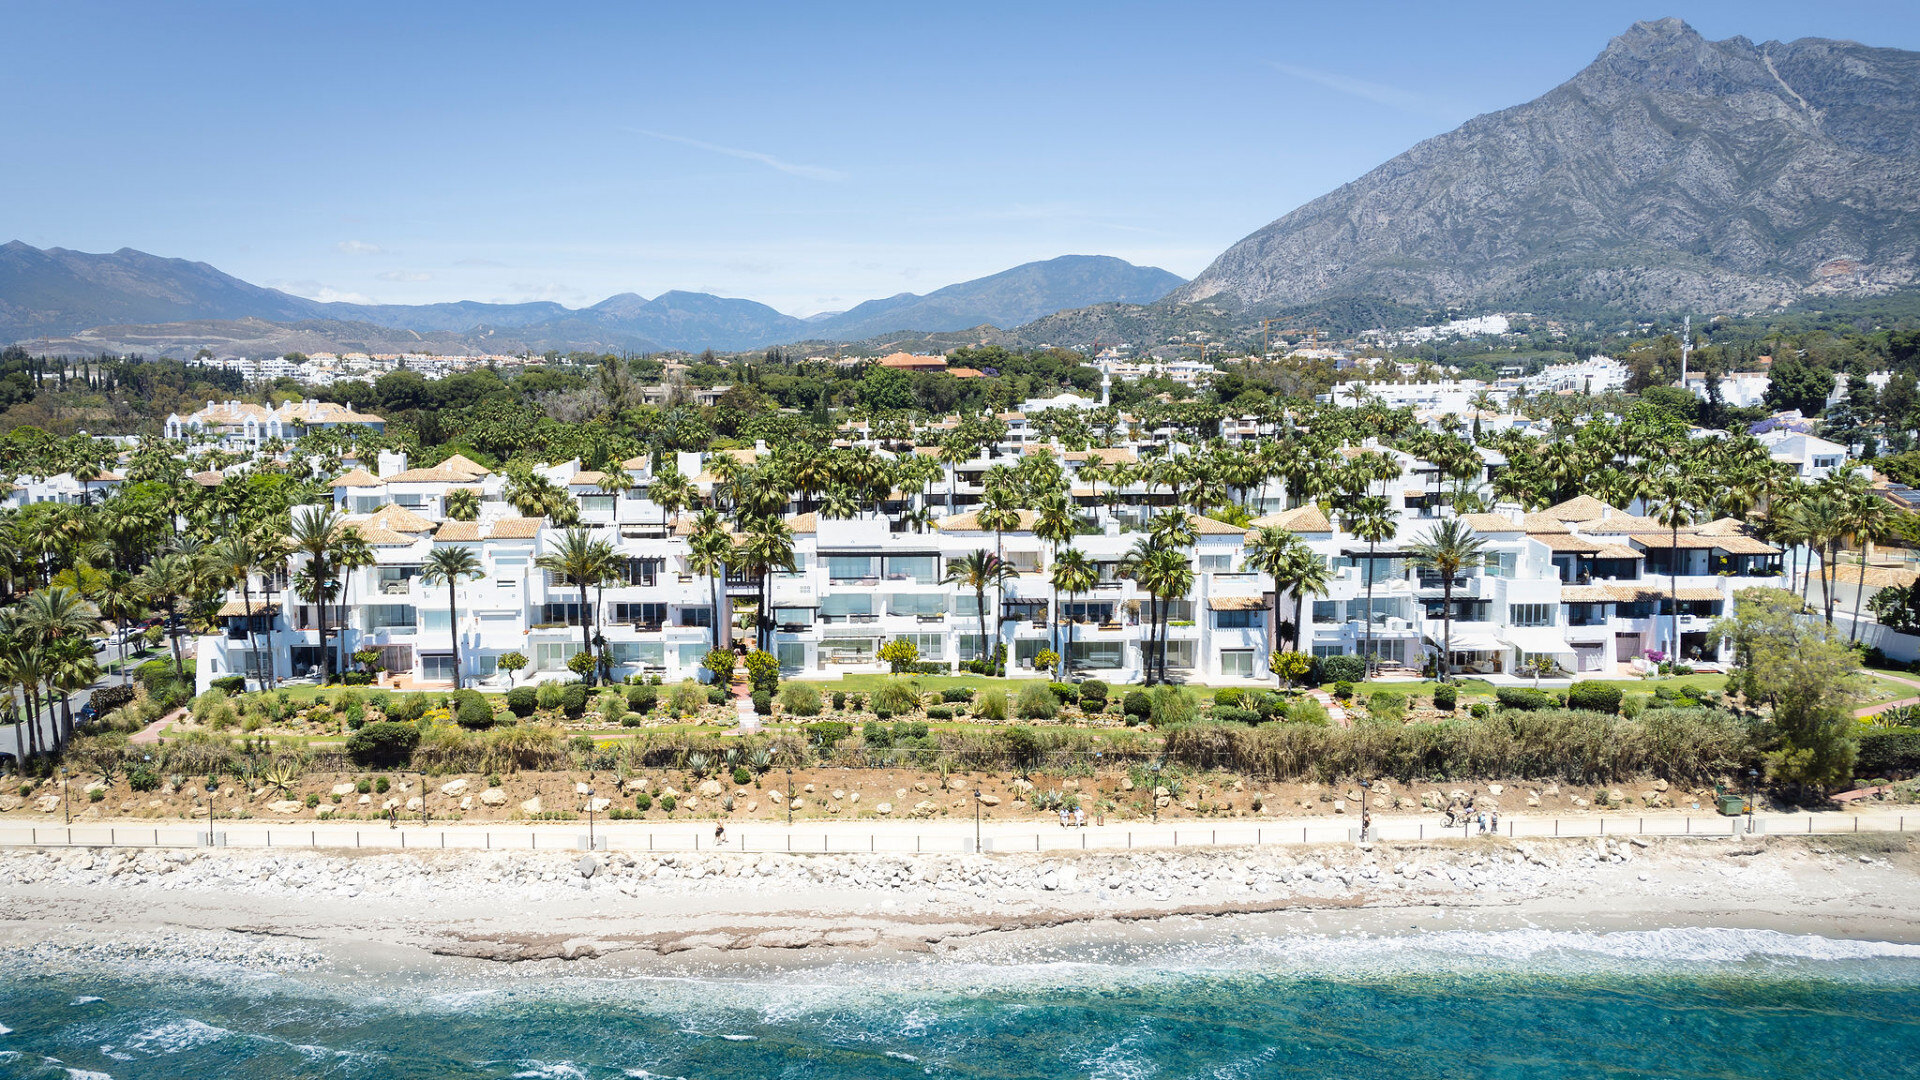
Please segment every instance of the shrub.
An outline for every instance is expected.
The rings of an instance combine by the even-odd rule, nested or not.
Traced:
[[[1639,717],[1645,709],[1647,696],[1639,694],[1628,694],[1623,696],[1620,709],[1620,715],[1628,719],[1633,719]]]
[[[1258,724],[1262,718],[1261,713],[1256,710],[1248,709],[1237,706],[1217,706],[1210,712],[1210,718],[1216,722],[1225,723]]]
[[[210,680],[210,686],[221,690],[230,695],[240,693],[244,690],[245,682],[245,675],[231,675]]]
[[[1005,724],[1009,717],[1009,704],[1007,695],[1003,690],[989,688],[980,690],[974,701],[972,709],[973,716],[983,722],[993,724]]]
[[[705,688],[706,702],[710,705],[725,705],[732,699],[730,687],[710,686]]]
[[[370,767],[398,767],[407,764],[421,737],[419,729],[413,724],[388,721],[367,724],[347,739],[346,749],[351,759],[358,764]]]
[[[563,686],[560,705],[563,712],[568,718],[577,718],[584,713],[588,699],[588,691],[584,682],[570,682]]]
[[[812,717],[820,715],[823,710],[822,696],[820,690],[812,684],[801,682],[789,682],[782,685],[779,692],[779,701],[783,710],[790,715],[804,717]]]
[[[776,656],[763,650],[756,649],[746,655],[745,664],[750,684],[755,691],[763,691],[771,695],[776,691],[779,681],[780,666]]]
[[[537,696],[533,687],[519,686],[514,688],[507,694],[506,701],[508,708],[516,717],[525,718],[530,716],[535,712],[537,705]]]
[[[1869,729],[1860,735],[1855,769],[1858,773],[1871,777],[1910,776],[1920,771],[1920,729],[1908,728]]]
[[[1355,691],[1353,682],[1346,680],[1340,680],[1333,683],[1332,695],[1342,700],[1350,699]]]
[[[1470,715],[1476,719],[1484,719],[1489,715],[1490,711],[1488,704],[1484,701],[1477,701],[1472,704],[1470,708]]]
[[[724,686],[730,684],[737,662],[737,655],[730,649],[714,649],[706,652],[701,666],[711,673],[715,684]]]
[[[668,705],[670,712],[677,717],[684,717],[697,714],[707,703],[706,688],[689,677],[676,685],[669,694]]]
[[[893,674],[901,674],[919,661],[919,651],[916,643],[903,639],[896,639],[881,646],[877,653],[878,658],[888,663]]]
[[[862,728],[862,738],[864,746],[871,749],[888,749],[894,745],[894,725],[881,723],[877,721],[866,721]]]
[[[1457,702],[1457,689],[1449,684],[1442,684],[1435,687],[1433,698],[1434,707],[1440,711],[1450,713],[1455,710]]]
[[[374,674],[367,672],[356,672],[345,672],[341,677],[342,683],[347,686],[365,686],[372,685],[375,680]]]
[[[1237,708],[1243,704],[1245,692],[1242,688],[1220,688],[1215,691],[1214,698],[1214,705],[1220,707]]]
[[[529,665],[529,660],[524,654],[517,651],[510,651],[500,655],[495,662],[498,670],[506,672],[511,682],[516,672],[525,668]]]
[[[1123,715],[1138,720],[1144,720],[1151,716],[1152,710],[1152,700],[1144,690],[1130,690],[1125,695],[1123,701]]]
[[[226,692],[217,688],[212,688],[195,698],[191,707],[192,718],[197,723],[217,730],[232,726],[238,719],[238,715]]]
[[[645,812],[651,809],[653,804],[653,797],[648,793],[643,791],[637,793],[634,798],[635,806],[638,811]]]
[[[307,808],[311,809],[318,806],[321,800],[318,793],[309,793],[305,798],[305,804]]]
[[[99,802],[104,800],[106,793],[104,789],[95,789],[88,792],[89,802]]]
[[[1548,691],[1525,688],[1502,687],[1496,691],[1496,699],[1499,705],[1505,708],[1523,711],[1532,711],[1555,708],[1559,705],[1558,697]]]
[[[563,701],[565,684],[549,681],[538,685],[536,691],[537,703],[539,708],[547,710],[556,710],[560,708]]]
[[[751,696],[752,705],[756,714],[763,716],[771,716],[773,709],[773,696],[763,690],[755,690]]]
[[[1038,683],[1029,683],[1020,690],[1016,703],[1016,712],[1023,719],[1051,720],[1057,715],[1060,707],[1059,701],[1046,685]]]
[[[381,776],[376,779],[374,783],[374,789],[377,794],[386,794],[391,789],[391,782],[387,777]]]
[[[963,704],[971,702],[975,692],[972,687],[951,687],[941,691],[940,696],[943,704]]]
[[[659,802],[662,809],[668,813],[672,813],[677,807],[677,797],[671,794],[667,794],[662,796]]]
[[[483,694],[470,689],[463,689],[455,692],[453,698],[455,718],[460,726],[473,730],[482,730],[492,727],[496,721],[494,711]]]
[[[1360,656],[1342,655],[1324,658],[1321,663],[1322,675],[1325,680],[1337,682],[1357,682],[1364,681],[1366,674],[1366,663]]]
[[[732,781],[736,787],[743,787],[752,781],[752,773],[745,766],[736,766],[731,773]]]
[[[926,716],[932,720],[950,720],[954,715],[954,711],[950,706],[933,706],[926,709]]]
[[[1150,694],[1150,724],[1157,729],[1190,722],[1197,718],[1198,710],[1194,695],[1183,688],[1165,684],[1154,686]]]
[[[651,712],[657,703],[659,695],[658,689],[651,685],[635,685],[629,687],[626,692],[627,704],[632,711],[643,714]]]
[[[1407,694],[1394,691],[1376,691],[1367,700],[1369,715],[1374,719],[1392,722],[1404,721],[1408,702]]]
[[[1567,704],[1570,708],[1602,712],[1611,714],[1618,713],[1623,697],[1621,688],[1594,681],[1581,681],[1572,685],[1568,692]]]
[[[842,711],[847,707],[848,695],[843,691],[837,691],[832,694],[832,702],[833,708],[837,711]]]
[[[597,658],[584,649],[569,657],[566,665],[569,671],[584,678],[597,667]]]
[[[872,707],[875,715],[884,719],[889,716],[914,713],[920,708],[920,696],[910,683],[898,678],[886,680],[872,695]]]
[[[632,712],[628,712],[620,717],[620,723],[622,727],[635,728],[643,726],[645,722],[644,715]]]
[[[804,725],[803,729],[813,744],[825,748],[830,748],[851,735],[852,725],[843,721],[822,721]]]
[[[627,712],[625,696],[616,691],[609,691],[599,696],[596,705],[597,712],[608,722],[619,722]]]
[[[132,686],[114,685],[97,689],[91,696],[90,700],[99,716],[104,716],[135,701],[136,692]]]
[[[360,778],[355,783],[355,789],[358,794],[370,794],[373,789],[372,781],[365,778]]]
[[[1051,682],[1047,684],[1049,690],[1061,704],[1078,704],[1080,697],[1079,689],[1071,684],[1056,682]]]
[[[1104,681],[1096,679],[1088,679],[1079,684],[1079,688],[1082,707],[1089,712],[1098,712],[1104,710],[1110,687]]]
[[[1331,719],[1325,708],[1317,699],[1303,698],[1291,704],[1286,711],[1287,721],[1322,727],[1331,727]]]
[[[148,792],[156,790],[160,785],[159,773],[149,763],[143,762],[133,766],[128,772],[128,780],[131,790],[135,792]]]
[[[1050,649],[1042,649],[1033,657],[1033,669],[1037,672],[1052,672],[1058,667],[1060,660],[1059,654]]]

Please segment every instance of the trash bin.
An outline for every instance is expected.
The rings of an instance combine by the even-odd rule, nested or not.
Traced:
[[[1718,796],[1718,802],[1719,812],[1725,816],[1738,816],[1747,812],[1746,798],[1738,795],[1724,793]]]

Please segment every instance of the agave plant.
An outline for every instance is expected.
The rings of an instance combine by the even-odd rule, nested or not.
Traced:
[[[735,796],[730,793],[723,796],[721,803],[721,807],[723,811],[732,812],[735,806]]]
[[[266,783],[280,789],[284,792],[289,791],[298,779],[299,771],[296,765],[289,761],[272,761],[262,770],[261,777]]]
[[[774,760],[774,752],[770,746],[761,746],[752,751],[751,766],[758,771],[764,772],[771,768]]]
[[[708,755],[702,752],[695,752],[688,755],[686,762],[688,770],[695,776],[705,776],[711,765],[711,760]]]

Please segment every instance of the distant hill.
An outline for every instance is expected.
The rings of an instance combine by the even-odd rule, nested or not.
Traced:
[[[667,349],[735,351],[810,339],[846,342],[887,333],[943,332],[990,324],[1009,327],[1064,308],[1111,301],[1155,300],[1182,282],[1173,274],[1106,256],[1069,256],[1023,266],[920,296],[904,294],[859,305],[850,311],[802,320],[755,301],[673,290],[651,299],[623,292],[582,310],[551,303],[491,304],[468,301],[425,305],[369,305],[318,302],[250,284],[203,263],[157,257],[127,248],[107,255],[37,248],[15,241],[0,247],[0,341],[26,340],[39,348],[171,352],[205,347],[248,354],[376,347],[386,351],[434,338],[442,348],[505,352],[533,349],[644,351]]]
[[[1756,45],[1744,38],[1708,42],[1678,18],[1634,24],[1573,79],[1531,102],[1480,117],[1416,147],[1241,240],[1169,299],[1175,304],[1208,301],[1242,311],[1312,303],[1331,297],[1378,297],[1402,304],[1562,312],[1588,310],[1737,312],[1784,305],[1807,296],[1873,294],[1920,283],[1920,54],[1815,38]]]

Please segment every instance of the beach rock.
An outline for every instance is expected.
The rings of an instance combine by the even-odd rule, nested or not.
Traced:
[[[473,804],[473,800],[472,796],[464,796],[459,800],[458,809],[462,811],[466,811],[471,810]]]
[[[883,801],[877,804],[874,809],[876,814],[883,816],[890,816],[893,808],[891,803]]]
[[[1397,799],[1395,806],[1400,810],[1413,810],[1417,808],[1419,804],[1412,798],[1407,796],[1402,796]]]
[[[491,807],[497,807],[505,805],[508,800],[504,791],[496,787],[490,787],[481,793],[479,797],[482,804]]]
[[[722,795],[724,787],[718,780],[708,779],[700,784],[696,790],[699,797],[711,799],[717,799]]]
[[[630,793],[635,793],[647,790],[651,780],[645,778],[631,778],[626,781],[623,786],[624,790]]]
[[[743,940],[739,947],[749,947],[787,949],[805,948],[821,940],[821,934],[815,931],[789,928],[767,931]]]
[[[1338,814],[1342,814],[1346,813],[1347,803],[1345,799],[1335,799],[1332,805],[1334,813]]]
[[[956,776],[951,776],[947,778],[946,786],[949,790],[956,791],[964,790],[966,786],[966,782],[963,778]]]
[[[363,794],[357,798],[357,805],[363,806],[367,806],[371,805],[372,801],[371,795]]]
[[[420,796],[414,796],[407,799],[405,809],[410,812],[419,811],[424,806],[424,799]]]
[[[848,800],[850,803],[857,804],[860,800],[860,792],[856,791],[849,793]]]
[[[304,806],[301,802],[293,800],[278,800],[268,804],[267,809],[273,813],[282,814],[297,814],[303,810]]]
[[[575,864],[575,870],[583,878],[590,879],[601,869],[598,862],[591,854],[581,857]]]
[[[589,801],[592,812],[598,814],[605,813],[612,804],[611,799],[604,797],[596,797]]]
[[[349,796],[354,794],[356,790],[356,785],[352,783],[341,783],[333,786],[330,791],[331,795],[339,797]]]
[[[1135,786],[1133,780],[1129,777],[1122,777],[1120,784],[1120,790],[1127,792],[1133,791]]]
[[[1391,795],[1391,790],[1390,785],[1384,780],[1376,780],[1371,784],[1370,789],[1375,795]]]
[[[803,809],[805,805],[804,800],[796,797],[789,803],[789,809],[797,811]]]
[[[927,793],[931,790],[926,781],[917,781],[912,785],[913,791],[921,793]]]
[[[61,801],[59,795],[45,795],[35,799],[33,804],[35,809],[43,813],[51,813],[58,809]]]
[[[845,798],[845,793],[843,789],[833,789],[830,793],[830,797],[834,800],[841,800]]]
[[[592,789],[587,783],[581,782],[576,782],[574,790],[574,794],[584,796],[590,794]]]
[[[1502,794],[1504,790],[1503,784],[1488,784],[1488,792],[1494,796],[1498,796]]]
[[[746,803],[745,807],[746,813],[752,813],[757,811],[758,805],[757,800],[751,800]]]
[[[979,802],[984,806],[990,807],[999,805],[1001,801],[999,797],[993,794],[987,793],[979,796]]]
[[[0,795],[0,812],[12,811],[18,809],[25,804],[25,800],[15,794]]]
[[[397,798],[388,798],[382,803],[381,808],[382,812],[393,810],[401,804]]]
[[[467,778],[461,777],[453,780],[441,786],[439,790],[443,795],[454,796],[463,794],[469,786]]]
[[[520,810],[524,813],[531,815],[537,815],[543,813],[543,804],[539,795],[520,803]]]

